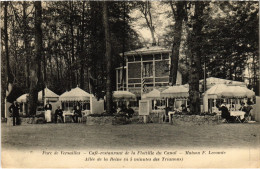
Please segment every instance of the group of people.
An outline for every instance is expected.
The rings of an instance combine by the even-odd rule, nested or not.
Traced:
[[[188,105],[186,108],[185,104],[182,104],[179,108],[169,107],[166,108],[166,114],[167,116],[169,111],[174,111],[175,113],[188,114],[190,111],[190,109]]]
[[[10,116],[13,117],[13,126],[18,125],[19,125],[19,109],[20,109],[19,105],[17,101],[16,102],[15,100],[9,108]],[[47,122],[51,122],[51,117],[52,105],[48,102],[47,102],[44,108],[45,114],[45,118]],[[80,106],[76,106],[74,109],[72,117],[73,122],[76,123],[78,122],[78,118],[81,117],[82,117],[82,115],[81,111]],[[59,105],[58,107],[55,111],[54,116],[54,122],[57,123],[57,120],[59,116],[61,120],[64,124],[63,115],[63,110],[62,110]]]
[[[76,106],[73,111],[72,119],[74,123],[78,123],[78,118],[81,117],[82,117],[82,113],[80,107],[81,106]],[[63,123],[64,123],[63,116],[63,111],[59,105],[55,111],[54,116],[54,123],[57,123],[57,121],[58,118],[59,116],[62,122]],[[45,111],[52,110],[52,107],[50,103],[48,101],[47,104],[45,106]]]
[[[80,107],[81,106],[76,106],[74,109],[72,117],[72,119],[74,123],[78,123],[78,118],[81,117],[82,117],[82,113]],[[61,119],[62,123],[64,123],[63,116],[63,112],[61,108],[60,107],[59,105],[55,112],[54,117],[54,122],[57,123],[57,121],[58,115]]]
[[[236,118],[232,116],[231,117],[230,112],[227,107],[226,102],[223,102],[220,106],[218,103],[217,107],[219,110],[220,112],[221,110],[221,117],[227,120],[228,121],[234,121],[235,119]],[[250,116],[250,112],[253,108],[252,106],[252,102],[249,101],[247,104],[248,104],[246,107],[244,102],[241,103],[241,108],[240,106],[239,111],[241,111],[245,112],[244,119],[241,119],[242,123],[244,121],[246,117]]]
[[[125,116],[129,119],[133,117],[134,111],[129,104],[127,107],[124,105],[120,106],[119,105],[116,109],[114,105],[113,112],[114,113],[115,113],[119,115]]]

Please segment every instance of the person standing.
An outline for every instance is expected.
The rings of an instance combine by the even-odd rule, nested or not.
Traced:
[[[20,124],[19,123],[19,107],[17,102],[15,100],[13,103],[9,108],[9,112],[12,113],[13,121],[13,126]]]
[[[64,122],[63,117],[63,113],[62,108],[61,110],[59,105],[55,112],[54,121],[56,124],[57,122],[57,117],[60,116],[63,124]]]
[[[46,122],[51,122],[51,116],[52,106],[49,102],[48,100],[47,103],[44,108],[45,110],[45,118]]]

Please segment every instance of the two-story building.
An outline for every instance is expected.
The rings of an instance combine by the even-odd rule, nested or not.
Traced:
[[[142,94],[150,91],[154,88],[161,88],[169,85],[169,78],[171,58],[170,59],[171,54],[171,50],[158,46],[153,46],[147,47],[131,51],[125,52],[126,62],[125,66],[117,68],[116,71],[117,78],[116,82],[117,90],[127,90],[133,93],[138,97],[141,97]],[[177,74],[177,79],[176,84],[182,84],[182,77],[179,71]],[[122,80],[122,73],[124,69],[125,76],[124,80]]]

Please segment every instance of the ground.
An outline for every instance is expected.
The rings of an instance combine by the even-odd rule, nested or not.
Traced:
[[[249,124],[235,123],[227,124],[196,126],[178,126],[167,124],[133,124],[113,126],[114,125],[98,126],[88,126],[84,124],[65,123],[51,124],[36,124],[24,126],[9,126],[5,123],[2,123],[2,149],[31,149],[52,148],[69,148],[74,149],[89,148],[112,149],[135,148],[175,148],[200,147],[217,148],[224,147],[228,148],[251,147],[260,147],[260,123]]]

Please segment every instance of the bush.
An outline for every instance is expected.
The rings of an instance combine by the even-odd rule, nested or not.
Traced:
[[[205,116],[206,115],[211,116],[215,116],[217,114],[215,113],[203,112],[199,114],[201,115],[199,116]]]
[[[93,117],[99,117],[110,116],[114,116],[114,114],[102,113],[100,114],[91,114],[88,116]]]

